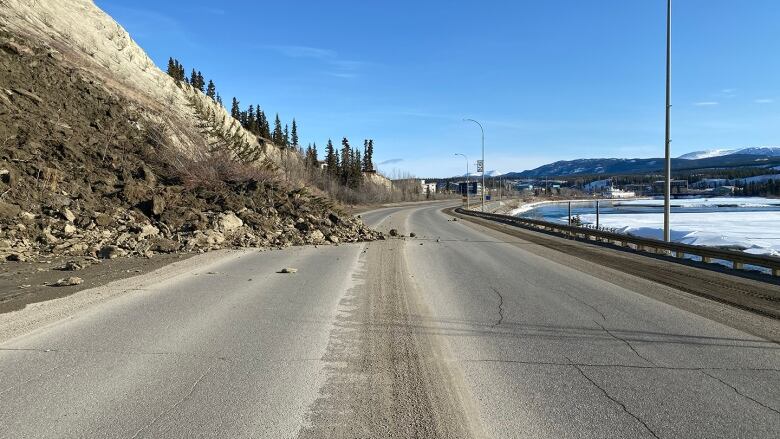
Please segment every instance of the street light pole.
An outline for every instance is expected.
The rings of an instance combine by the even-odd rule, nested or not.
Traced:
[[[666,97],[665,142],[665,171],[664,194],[664,239],[667,243],[671,241],[670,221],[671,205],[670,199],[671,193],[671,156],[670,145],[671,141],[670,137],[671,133],[671,61],[672,39],[672,0],[667,0],[667,28],[666,67]]]
[[[481,123],[473,119],[464,119],[464,121],[469,121],[475,123],[480,127],[482,136],[481,135],[482,151],[482,188],[481,211],[484,212],[485,210],[485,172],[484,139],[484,129]]]
[[[469,164],[468,159],[466,155],[461,153],[455,153],[456,156],[463,156],[465,160],[466,164],[466,180],[467,178],[466,184],[467,182],[466,191],[466,200],[467,210],[470,210],[469,193],[470,187],[469,189],[470,184],[469,171]]]

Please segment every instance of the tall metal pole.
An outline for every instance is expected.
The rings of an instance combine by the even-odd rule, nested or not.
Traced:
[[[664,195],[664,239],[667,243],[671,240],[670,225],[671,201],[670,203],[671,189],[671,153],[670,149],[671,139],[671,65],[672,43],[672,0],[667,0],[667,36],[666,59],[666,111],[665,134],[665,172]]]
[[[481,209],[483,213],[485,210],[485,189],[486,191],[485,184],[485,156],[484,151],[485,153],[484,142],[484,129],[481,123],[473,119],[464,119],[464,121],[468,121],[476,123],[480,127],[481,131],[482,155],[482,191]]]
[[[468,159],[466,155],[461,153],[455,153],[456,156],[463,156],[465,160],[466,164],[466,180],[467,178],[466,184],[467,182],[466,191],[466,202],[467,210],[470,210],[469,194],[470,188],[469,164]]]

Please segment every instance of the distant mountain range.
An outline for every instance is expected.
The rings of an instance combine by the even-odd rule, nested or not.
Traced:
[[[583,176],[589,175],[598,176],[657,173],[662,172],[664,168],[664,158],[636,159],[601,158],[599,159],[582,159],[567,161],[560,161],[542,166],[535,169],[505,174],[508,178],[525,178]],[[704,151],[694,152],[672,159],[672,168],[677,171],[684,170],[754,166],[764,166],[768,168],[780,166],[780,147],[763,147],[755,148]]]
[[[751,148],[731,149],[718,149],[698,151],[685,154],[679,157],[681,159],[692,160],[733,155],[753,155],[775,157],[780,157],[780,147],[749,147]]]

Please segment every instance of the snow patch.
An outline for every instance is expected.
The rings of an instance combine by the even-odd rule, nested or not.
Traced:
[[[769,211],[767,212],[722,212],[674,213],[671,218],[671,237],[673,241],[693,245],[737,249],[754,254],[780,256],[780,212]],[[620,233],[655,239],[663,239],[663,213],[649,213],[645,214],[601,214],[600,225],[615,229]],[[595,223],[595,214],[581,215],[582,220],[587,223]],[[780,200],[774,200],[779,204]]]

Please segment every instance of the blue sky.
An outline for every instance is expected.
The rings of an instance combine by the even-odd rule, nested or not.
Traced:
[[[179,58],[187,68],[196,67],[215,82],[225,102],[237,95],[243,106],[259,103],[268,114],[279,113],[283,120],[298,119],[302,143],[316,142],[321,149],[329,137],[336,141],[345,136],[358,145],[366,138],[375,138],[375,159],[386,173],[405,171],[423,177],[463,174],[463,160],[452,153],[466,153],[473,162],[480,153],[478,126],[462,122],[464,116],[480,120],[486,128],[486,168],[515,172],[558,160],[592,157],[661,157],[663,149],[665,0],[406,1],[247,1],[243,2],[132,0],[97,0],[97,4],[120,22],[163,69],[170,55]],[[780,145],[780,0],[676,0],[674,22],[673,155],[710,148]]]

